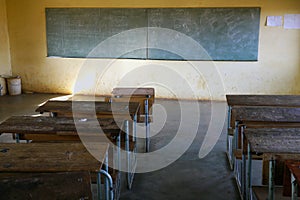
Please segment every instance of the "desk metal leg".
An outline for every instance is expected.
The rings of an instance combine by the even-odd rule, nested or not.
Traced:
[[[112,200],[114,199],[113,188],[113,181],[109,173],[105,170],[101,170],[100,173],[105,176],[107,181],[108,185],[107,184],[108,191],[106,191],[106,199],[108,200]],[[100,183],[101,185],[101,182]]]
[[[248,168],[247,175],[248,173],[247,182],[247,198],[248,200],[252,200],[252,157],[250,145],[248,142]]]
[[[242,173],[241,188],[241,192],[244,200],[245,198],[246,200],[246,190],[247,190],[246,186],[247,174],[246,175],[247,169],[246,171],[247,166],[246,155],[243,154],[242,157]]]
[[[235,160],[234,153],[233,153],[235,149],[239,148],[238,147],[238,126],[239,122],[237,121],[236,120],[235,125],[234,134],[232,139],[232,143],[231,150],[229,153],[230,157],[230,164],[232,171],[234,168]]]
[[[125,148],[127,156],[127,185],[128,189],[131,189],[132,187],[133,180],[135,171],[134,168],[133,162],[130,157],[132,155],[130,154],[135,152],[131,152],[130,151],[130,144],[129,137],[130,131],[129,126],[129,122],[127,119],[125,122]]]
[[[298,198],[298,185],[296,180],[293,174],[291,172],[291,182],[292,190],[291,197],[292,195],[292,200],[297,200]]]
[[[16,143],[20,143],[20,136],[17,132],[16,135]]]
[[[145,141],[146,139],[146,152],[149,152],[150,150],[150,133],[149,118],[149,110],[148,99],[146,99],[145,102],[145,119],[146,137]]]
[[[112,200],[114,199],[113,188],[113,182],[112,178],[108,172],[108,153],[106,153],[105,161],[104,162],[105,168],[101,170],[97,174],[97,185],[98,199],[100,200],[102,199],[101,188],[101,174],[105,176],[105,199],[108,200]]]
[[[245,199],[246,199],[246,184],[247,176],[246,171],[247,173],[246,167],[247,169],[247,163],[246,156],[244,150],[244,145],[246,145],[242,142],[241,146],[242,152],[242,158],[241,175],[241,182],[240,186],[241,186],[240,190],[242,198]],[[244,141],[244,138],[243,131],[242,129],[241,140],[242,141]],[[237,170],[236,167],[235,170]]]
[[[135,113],[133,121],[133,141],[137,142],[136,141],[137,129],[137,116]]]
[[[229,135],[229,131],[228,131],[230,127],[230,123],[231,113],[231,106],[228,106],[228,112],[227,127],[227,153],[229,153],[230,148]]]
[[[98,172],[97,175],[97,195],[99,200],[102,200],[102,195],[101,190],[102,192],[101,185],[101,172]]]
[[[233,140],[229,133],[230,126],[231,110],[231,106],[228,106],[228,113],[227,128],[227,134],[226,138],[227,150],[227,154],[229,163],[231,170],[233,170],[232,159],[232,144]]]
[[[269,162],[269,185],[268,196],[268,200],[274,200],[274,194],[275,178],[275,160],[273,159],[272,158]]]

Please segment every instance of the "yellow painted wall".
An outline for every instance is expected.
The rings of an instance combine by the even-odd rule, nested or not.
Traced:
[[[300,30],[286,30],[281,27],[265,27],[266,17],[270,15],[300,14],[300,0],[226,0],[189,0],[185,1],[179,0],[132,0],[128,1],[116,0],[105,1],[95,0],[7,0],[8,23],[11,52],[11,58],[13,74],[21,75],[23,89],[38,92],[70,93],[74,91],[84,93],[109,94],[112,88],[121,83],[128,85],[141,85],[156,86],[156,97],[172,98],[207,99],[211,97],[217,100],[224,100],[224,93],[254,93],[277,94],[300,94],[300,56]],[[261,13],[259,49],[259,60],[255,62],[209,62],[197,61],[193,62],[130,60],[90,60],[86,62],[84,59],[47,58],[45,23],[45,7],[171,7],[261,7]],[[79,86],[74,89],[74,85]]]
[[[11,69],[10,56],[9,43],[9,39],[7,27],[7,21],[6,4],[6,0],[0,0],[0,75],[11,75]]]

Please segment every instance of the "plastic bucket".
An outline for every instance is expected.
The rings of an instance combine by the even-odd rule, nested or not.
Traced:
[[[0,96],[6,95],[7,93],[6,83],[6,79],[4,77],[0,77]]]
[[[20,95],[21,93],[21,78],[19,77],[13,77],[11,78],[7,78],[7,85],[8,91],[10,95]]]

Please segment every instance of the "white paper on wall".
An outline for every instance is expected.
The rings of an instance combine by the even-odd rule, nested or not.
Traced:
[[[282,26],[282,16],[267,16],[267,21],[266,25],[269,26],[274,27],[278,26]]]
[[[284,17],[284,28],[287,29],[300,29],[300,14],[285,14]]]

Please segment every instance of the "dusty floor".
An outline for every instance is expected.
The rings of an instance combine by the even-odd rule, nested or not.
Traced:
[[[225,102],[200,102],[196,104],[200,107],[196,110],[193,103],[188,101],[184,102],[165,100],[156,100],[154,110],[154,121],[151,125],[151,131],[153,135],[150,147],[152,152],[160,151],[164,147],[172,143],[174,140],[186,142],[185,137],[190,138],[191,134],[195,133],[196,135],[192,143],[182,156],[174,162],[166,167],[152,172],[136,174],[134,181],[132,190],[127,190],[125,186],[122,189],[121,199],[124,200],[182,200],[232,200],[239,199],[239,197],[232,171],[230,172],[225,152],[226,148],[226,122],[216,125],[221,127],[222,132],[219,138],[218,133],[207,137],[212,141],[217,141],[211,152],[205,157],[201,159],[198,157],[200,147],[204,141],[212,115],[212,107],[217,109],[221,108],[218,112],[222,115]],[[38,114],[33,111],[39,104],[50,98],[60,96],[51,94],[25,94],[18,96],[0,96],[0,122],[13,115]],[[176,152],[185,147],[179,143],[175,143],[175,147],[171,153],[162,153],[163,158],[167,161],[172,159],[173,152]],[[152,165],[158,164],[150,158],[147,164]],[[145,163],[138,165],[138,169],[142,170]],[[200,119],[196,116],[200,112]],[[4,139],[1,135],[0,142]],[[196,132],[193,131],[196,125]],[[181,131],[185,133],[180,135]]]

